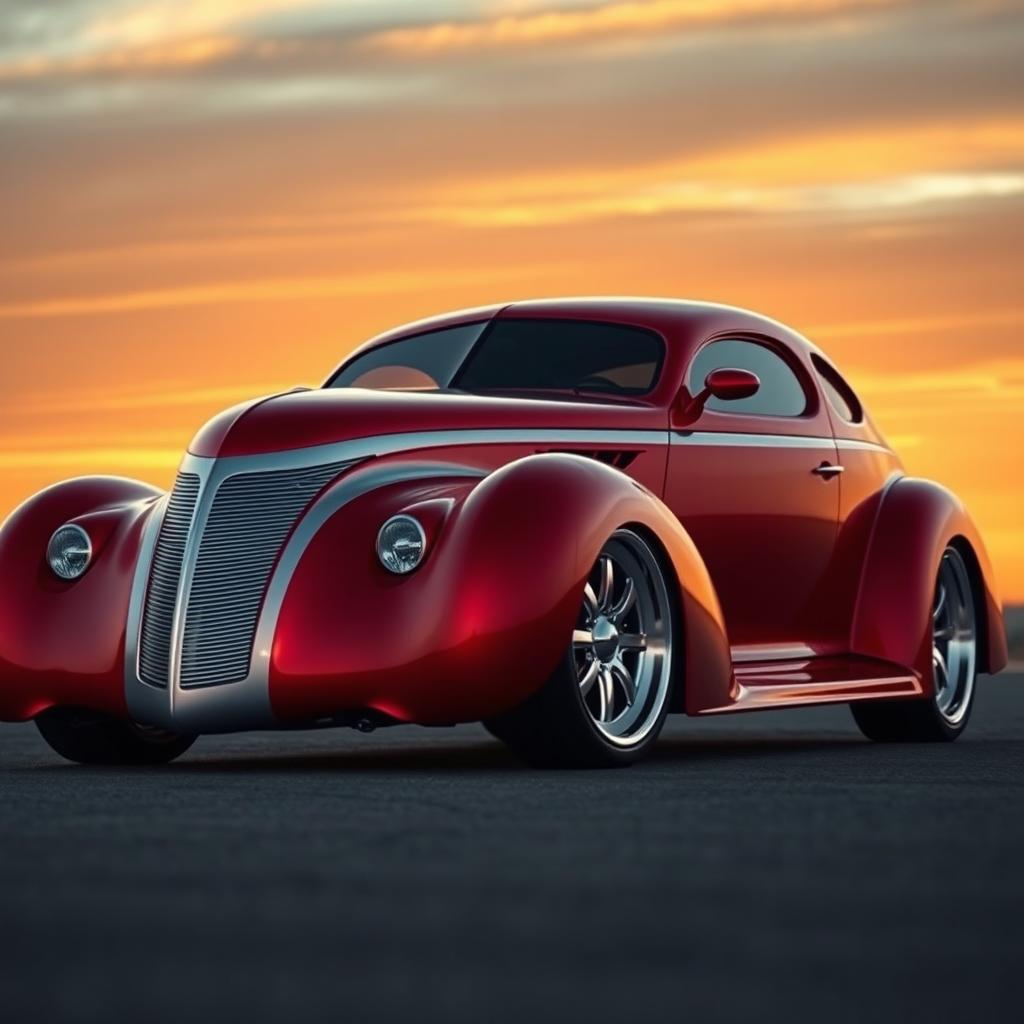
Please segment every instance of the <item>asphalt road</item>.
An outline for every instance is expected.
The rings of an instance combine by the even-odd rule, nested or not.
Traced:
[[[0,1012],[5,1020],[174,1021],[208,1020],[673,1021],[1021,1020],[1024,991],[1024,675],[984,679],[969,734],[953,746],[875,746],[860,739],[844,707],[674,722],[651,761],[623,772],[545,773],[523,769],[479,729],[296,733],[202,739],[183,760],[166,769],[122,771],[75,768],[53,757],[31,726],[0,726]]]

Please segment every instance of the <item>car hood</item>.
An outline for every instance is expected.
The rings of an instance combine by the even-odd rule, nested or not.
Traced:
[[[191,454],[203,457],[232,457],[292,450],[390,434],[446,430],[513,429],[666,429],[666,412],[649,405],[587,399],[556,401],[539,399],[428,392],[386,392],[347,388],[296,391],[260,398],[225,411],[203,427],[188,448]]]

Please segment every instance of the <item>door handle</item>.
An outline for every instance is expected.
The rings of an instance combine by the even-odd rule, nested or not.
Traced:
[[[844,473],[844,467],[826,462],[824,462],[812,470],[813,473],[827,479],[840,474]]]

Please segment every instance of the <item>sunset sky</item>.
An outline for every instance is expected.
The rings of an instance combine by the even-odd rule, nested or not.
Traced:
[[[645,294],[713,300],[751,307],[794,325],[825,348],[848,374],[912,472],[939,479],[962,495],[983,527],[1006,598],[1024,599],[1024,3],[989,0],[372,0],[326,3],[281,0],[0,0],[0,518],[34,490],[63,477],[101,471],[168,483],[191,435],[214,412],[243,398],[322,378],[353,345],[384,328],[449,308],[561,294]]]

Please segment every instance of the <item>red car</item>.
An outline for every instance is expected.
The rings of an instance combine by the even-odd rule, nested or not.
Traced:
[[[529,302],[461,312],[407,326],[372,340],[347,359],[322,388],[281,393],[231,409],[206,425],[191,443],[171,494],[123,478],[82,478],[52,487],[21,506],[0,530],[0,720],[33,720],[57,753],[86,763],[157,763],[173,759],[201,733],[270,728],[484,722],[493,734],[534,764],[598,766],[633,763],[653,746],[669,712],[698,715],[847,701],[862,732],[876,740],[953,740],[967,725],[978,672],[998,672],[1008,658],[1002,618],[984,545],[960,501],[937,483],[908,477],[831,361],[800,335],[768,318],[730,307],[672,301],[603,299]]]

